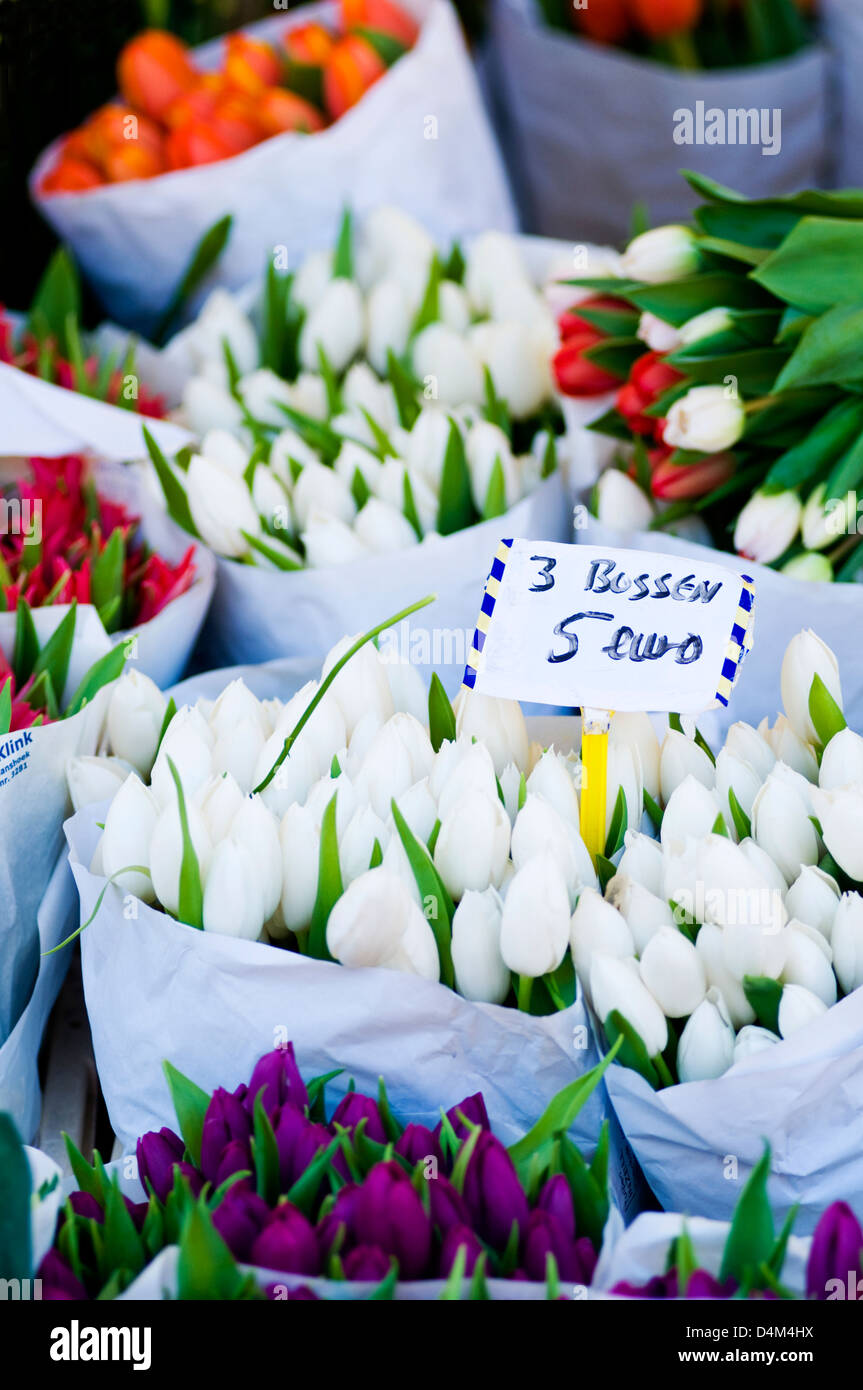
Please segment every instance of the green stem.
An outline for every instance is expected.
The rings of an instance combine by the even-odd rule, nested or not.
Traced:
[[[669,1087],[675,1084],[674,1079],[662,1055],[658,1054],[651,1060],[659,1075],[663,1087]]]
[[[693,37],[689,31],[681,31],[668,37],[667,44],[674,65],[685,70],[698,70],[701,66]]]
[[[533,977],[522,975],[518,976],[517,995],[517,1005],[519,1010],[526,1013],[530,1013],[530,1008],[531,996],[534,982]]]
[[[279,768],[288,755],[294,742],[340,671],[365,644],[408,616],[432,603],[438,595],[431,594],[385,620],[371,629],[355,642],[350,648],[338,661],[321,684],[292,731],[286,739],[282,750],[269,772],[260,784],[254,788],[254,794],[260,793],[270,784]]]

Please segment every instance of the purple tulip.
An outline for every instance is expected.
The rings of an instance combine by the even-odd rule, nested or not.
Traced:
[[[611,1289],[611,1293],[622,1297],[653,1300],[676,1299],[678,1292],[677,1277],[676,1270],[672,1270],[662,1276],[653,1276],[643,1285],[634,1284],[627,1281],[620,1281]]]
[[[218,1163],[210,1178],[215,1189],[229,1178],[238,1173],[245,1172],[251,1173],[254,1171],[251,1151],[248,1142],[232,1141],[225,1146],[220,1155]]]
[[[166,1126],[159,1131],[148,1133],[138,1140],[136,1149],[139,1178],[146,1191],[148,1182],[159,1201],[164,1202],[173,1187],[175,1165],[183,1159],[184,1145],[182,1139]]]
[[[576,1236],[576,1220],[571,1189],[567,1180],[561,1173],[548,1179],[540,1192],[536,1205],[538,1209],[548,1212],[556,1218],[568,1239],[574,1241]]]
[[[450,1181],[443,1175],[429,1182],[430,1207],[431,1220],[443,1239],[453,1226],[470,1226],[470,1216],[464,1200]]]
[[[75,1214],[82,1217],[94,1219],[100,1224],[104,1224],[104,1212],[98,1201],[89,1193],[82,1191],[75,1191],[70,1195],[69,1200]]]
[[[332,1208],[319,1222],[317,1228],[317,1236],[322,1261],[326,1261],[337,1240],[340,1230],[345,1229],[337,1251],[342,1255],[356,1243],[353,1226],[359,1187],[349,1182],[339,1190]]]
[[[464,1272],[466,1276],[472,1275],[478,1260],[483,1253],[482,1243],[468,1225],[452,1225],[443,1240],[440,1257],[439,1273],[443,1277],[449,1276],[454,1265],[459,1249],[463,1247],[466,1253],[465,1267]]]
[[[254,1112],[254,1102],[259,1092],[263,1091],[262,1102],[265,1110],[271,1117],[278,1108],[287,1104],[303,1112],[309,1105],[308,1093],[296,1063],[293,1044],[289,1042],[286,1047],[277,1049],[261,1058],[256,1065],[243,1100],[245,1108],[251,1117]]]
[[[250,1257],[253,1264],[289,1273],[318,1274],[320,1266],[320,1261],[315,1231],[304,1215],[290,1203],[283,1203],[272,1212],[268,1223],[255,1240],[251,1248]]]
[[[377,1246],[361,1245],[348,1253],[343,1263],[346,1280],[365,1281],[378,1283],[390,1273],[391,1263],[389,1255]]]
[[[574,1243],[574,1251],[578,1266],[579,1272],[574,1278],[574,1282],[586,1285],[590,1284],[598,1261],[598,1253],[594,1248],[592,1241],[587,1237],[579,1237]]]
[[[197,1197],[200,1193],[204,1184],[204,1180],[200,1172],[191,1164],[184,1161],[175,1165],[174,1176],[179,1172],[187,1182],[193,1196]]]
[[[237,1260],[248,1260],[255,1241],[270,1220],[271,1212],[265,1201],[253,1191],[246,1182],[240,1181],[228,1189],[213,1214],[213,1224]]]
[[[858,1283],[861,1273],[861,1254],[863,1250],[863,1230],[849,1205],[843,1201],[836,1201],[824,1212],[815,1228],[807,1268],[807,1297],[825,1301],[828,1297],[828,1282],[840,1280],[843,1290],[841,1297],[858,1297]]]
[[[427,1127],[419,1124],[409,1124],[395,1145],[395,1152],[401,1156],[413,1167],[429,1158],[434,1158],[440,1168],[444,1165],[443,1154],[436,1134]]]
[[[223,1088],[218,1088],[211,1097],[204,1120],[201,1147],[201,1170],[207,1180],[218,1184],[220,1180],[217,1175],[220,1169],[224,1152],[229,1145],[238,1143],[247,1146],[252,1130],[251,1120],[241,1100]],[[250,1164],[248,1160],[241,1166],[249,1168]],[[238,1170],[234,1167],[227,1174]]]
[[[80,1301],[88,1299],[87,1291],[75,1276],[70,1268],[55,1250],[51,1248],[42,1260],[38,1272],[38,1277],[42,1282],[41,1296],[43,1300],[62,1301]]]
[[[358,1244],[376,1245],[398,1258],[400,1278],[405,1279],[420,1278],[428,1266],[432,1240],[431,1222],[409,1176],[394,1159],[374,1166],[359,1189],[354,1212],[354,1230]]]
[[[523,1235],[527,1225],[529,1213],[527,1199],[509,1154],[499,1140],[489,1132],[482,1132],[466,1169],[463,1194],[475,1228],[479,1235],[497,1250],[503,1251],[506,1247],[514,1221]]]
[[[331,1136],[325,1126],[313,1123],[303,1113],[289,1105],[281,1107],[274,1129],[279,1157],[280,1178],[285,1191],[289,1190],[308,1168],[318,1153],[331,1142]]]
[[[687,1300],[706,1299],[730,1299],[736,1291],[738,1286],[733,1279],[726,1280],[724,1284],[720,1282],[706,1270],[699,1269],[692,1272],[687,1287],[685,1296]],[[775,1296],[769,1290],[764,1296]]]
[[[339,1103],[331,1118],[330,1126],[333,1136],[336,1132],[335,1126],[340,1125],[352,1133],[363,1118],[367,1121],[364,1131],[367,1137],[380,1144],[387,1144],[387,1137],[377,1103],[371,1098],[355,1092],[348,1092]]]
[[[555,1259],[559,1276],[562,1280],[582,1283],[583,1265],[575,1246],[562,1223],[551,1211],[536,1209],[529,1216],[524,1242],[524,1268],[531,1279],[541,1282],[547,1278],[547,1257],[550,1253]]]
[[[473,1124],[478,1126],[485,1131],[490,1131],[491,1127],[483,1096],[478,1092],[466,1098],[446,1112],[456,1134],[461,1139],[467,1138],[470,1132],[468,1128],[459,1117],[459,1111]],[[442,1125],[438,1125],[436,1132],[440,1132]]]
[[[149,1202],[134,1202],[125,1195],[123,1200],[137,1230],[140,1232],[143,1228],[149,1208]]]

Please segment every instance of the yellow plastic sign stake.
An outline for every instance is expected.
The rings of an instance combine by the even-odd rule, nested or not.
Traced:
[[[604,854],[606,838],[607,769],[609,732],[611,712],[582,709],[582,780],[580,804],[580,827],[582,837],[594,863],[599,855]]]

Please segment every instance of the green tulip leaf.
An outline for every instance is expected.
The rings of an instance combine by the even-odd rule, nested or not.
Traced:
[[[451,949],[451,936],[454,907],[450,897],[425,846],[416,838],[405,819],[395,799],[391,800],[391,808],[394,821],[416,882],[421,902],[427,910],[426,915],[435,939],[440,960],[440,976],[442,983],[451,988],[455,985]]]
[[[185,490],[153,436],[145,426],[142,430],[146,447],[164,496],[169,515],[181,528],[194,537],[200,539],[199,533],[193,519]]]
[[[655,829],[659,830],[661,826],[663,817],[662,809],[646,790],[643,791],[643,801],[644,809],[647,813]]]
[[[847,727],[847,723],[840,707],[830,693],[820,676],[816,672],[810,688],[808,703],[810,716],[822,747],[826,747],[833,737]]]
[[[440,310],[439,296],[440,284],[443,277],[443,269],[436,253],[432,258],[429,269],[429,274],[422,301],[416,314],[411,327],[410,336],[412,338],[420,334],[424,328],[439,321],[441,317]]]
[[[12,677],[8,676],[0,689],[0,737],[4,736],[9,733],[11,727],[12,707],[11,691],[12,687]]]
[[[205,232],[196,246],[179,282],[168,303],[155,329],[153,340],[157,345],[162,343],[186,302],[219,259],[230,237],[233,219],[230,214],[221,218]]]
[[[742,840],[749,837],[751,833],[751,821],[743,809],[732,787],[729,787],[728,794],[729,807],[738,840]]]
[[[485,521],[493,519],[504,514],[506,510],[506,488],[502,462],[499,456],[496,456],[490,476],[481,518]]]
[[[523,1138],[510,1147],[508,1151],[513,1162],[521,1173],[535,1154],[546,1155],[555,1137],[568,1133],[580,1111],[596,1089],[608,1068],[621,1051],[621,1045],[616,1040],[602,1061],[562,1089],[549,1103],[542,1115]]]
[[[620,1064],[638,1072],[654,1090],[660,1089],[660,1075],[649,1055],[641,1037],[624,1016],[617,1010],[612,1010],[605,1019],[603,1025],[607,1042],[613,1046],[618,1055]]]
[[[606,841],[604,857],[610,860],[623,845],[628,822],[628,811],[625,793],[623,787],[619,787]]]
[[[262,556],[279,571],[286,572],[298,571],[304,568],[304,562],[285,545],[281,545],[274,537],[266,540],[242,529],[241,534],[254,552]]]
[[[863,402],[853,397],[841,401],[824,415],[800,441],[785,452],[772,464],[764,480],[768,487],[781,490],[806,486],[826,469],[832,467],[859,438],[863,427]]]
[[[559,1153],[559,1164],[571,1191],[576,1219],[576,1227],[580,1236],[588,1236],[598,1251],[602,1243],[603,1230],[607,1220],[609,1207],[607,1180],[600,1182],[586,1162],[577,1146],[564,1136]],[[609,1140],[608,1121],[604,1121],[600,1140],[604,1144],[606,1167]]]
[[[353,233],[352,213],[349,208],[345,208],[341,221],[334,254],[332,274],[333,279],[343,278],[352,281],[354,274]]]
[[[403,513],[411,526],[418,540],[422,542],[423,536],[422,527],[414,496],[410,475],[406,469],[403,476]]]
[[[74,639],[77,613],[77,603],[73,601],[69,609],[39,654],[33,669],[33,676],[37,677],[44,672],[50,679],[51,685],[58,701],[61,700],[66,683]]]
[[[778,1016],[782,993],[782,985],[777,981],[768,977],[745,976],[743,980],[744,993],[761,1026],[779,1036]]]
[[[336,373],[322,343],[317,342],[317,352],[319,373],[324,383],[328,413],[330,417],[339,415],[342,410],[342,400]]]
[[[485,418],[491,423],[496,425],[511,439],[511,425],[508,407],[503,399],[498,396],[494,381],[488,366],[483,366],[485,400],[484,409]]]
[[[169,757],[167,762],[176,789],[182,844],[182,854],[179,879],[179,895],[178,912],[180,921],[196,929],[203,929],[203,888],[200,867],[190,832],[185,794],[179,774],[173,760]]]
[[[456,717],[451,703],[438,674],[433,672],[429,686],[428,705],[430,739],[435,752],[438,752],[444,741],[453,741],[456,737]]]
[[[259,1091],[255,1097],[253,1119],[252,1155],[254,1165],[257,1194],[265,1200],[270,1207],[275,1206],[280,1194],[279,1154],[275,1136],[271,1122],[263,1105],[262,1096],[263,1092]]]
[[[168,1061],[163,1061],[163,1068],[169,1088],[181,1135],[191,1160],[196,1166],[200,1164],[203,1127],[211,1097],[195,1083],[185,1076]]]
[[[387,360],[387,377],[395,395],[399,423],[403,429],[411,430],[420,413],[420,407],[417,401],[417,396],[421,388],[406,367],[393,353],[392,349],[388,349]]]
[[[69,718],[76,714],[88,704],[103,687],[111,683],[121,675],[127,659],[126,642],[121,642],[93,664],[85,674],[73,695],[63,717]]]
[[[719,1278],[722,1283],[731,1277],[738,1284],[751,1286],[761,1265],[769,1262],[774,1251],[775,1237],[773,1218],[767,1187],[771,1166],[771,1153],[769,1145],[765,1145],[764,1153],[753,1169],[737,1203],[723,1255]]]
[[[179,1250],[177,1262],[177,1299],[185,1301],[240,1301],[259,1300],[262,1296],[253,1277],[240,1271],[227,1245],[216,1229],[205,1202],[201,1200],[190,1207],[183,1221],[179,1236]]]
[[[477,518],[472,498],[470,479],[463,438],[456,422],[450,418],[450,429],[442,467],[439,497],[439,507],[437,528],[441,535],[447,535],[461,530],[471,525]]]
[[[16,686],[19,690],[32,675],[39,655],[39,643],[30,607],[23,597],[19,597],[16,607],[15,647],[14,651],[13,666]]]
[[[336,791],[327,805],[322,819],[319,858],[318,889],[308,936],[308,954],[316,959],[332,960],[326,941],[326,927],[331,912],[344,890],[339,858],[336,816],[338,791]]]
[[[863,226],[860,221],[809,215],[797,221],[783,241],[758,268],[752,278],[778,298],[812,313],[821,313],[840,303],[863,301]]]

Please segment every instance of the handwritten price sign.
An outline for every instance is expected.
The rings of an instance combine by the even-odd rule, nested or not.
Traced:
[[[752,580],[724,567],[666,554],[514,539],[500,542],[486,588],[463,684],[487,695],[562,705],[577,704],[599,710],[698,713],[728,702],[741,665],[752,643],[755,594]]]

